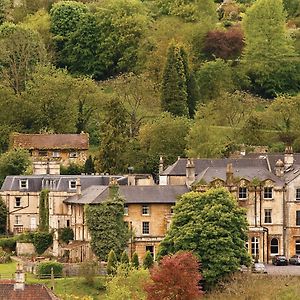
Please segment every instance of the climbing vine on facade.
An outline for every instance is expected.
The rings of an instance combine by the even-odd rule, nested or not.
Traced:
[[[39,209],[39,230],[47,232],[49,229],[49,190],[45,189],[43,190],[42,190],[40,194]]]

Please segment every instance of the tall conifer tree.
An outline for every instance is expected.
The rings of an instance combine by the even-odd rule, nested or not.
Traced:
[[[173,43],[168,47],[167,59],[164,70],[162,82],[162,86],[161,101],[162,109],[171,113],[176,116],[188,116],[188,101],[187,84],[187,80],[185,72],[185,67],[184,58],[182,55],[180,47],[179,47]]]

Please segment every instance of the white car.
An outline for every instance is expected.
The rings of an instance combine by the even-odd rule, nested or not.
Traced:
[[[253,273],[257,273],[266,274],[267,272],[265,265],[262,263],[254,263],[253,268],[252,266],[252,271]]]

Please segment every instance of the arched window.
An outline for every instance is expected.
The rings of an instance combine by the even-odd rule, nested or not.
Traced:
[[[279,242],[277,238],[272,238],[270,244],[271,255],[274,255],[279,254]]]
[[[251,253],[253,258],[258,258],[259,254],[259,239],[256,237],[252,237],[251,242]]]
[[[300,254],[300,240],[296,240],[295,245],[295,254]]]

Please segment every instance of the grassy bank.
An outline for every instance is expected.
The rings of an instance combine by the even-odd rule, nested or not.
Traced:
[[[220,287],[216,290],[212,292],[207,294],[204,298],[206,300],[276,300],[292,300],[299,299],[300,291],[300,277],[294,276],[274,276],[251,274],[242,274],[234,277],[232,281]]]

